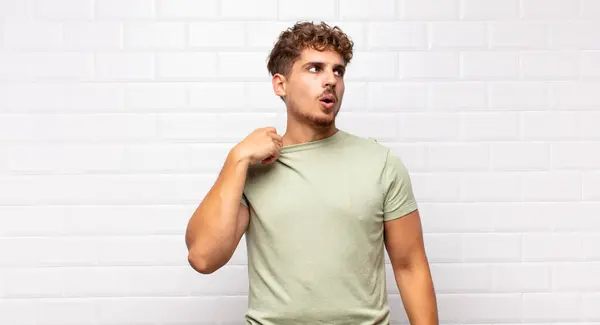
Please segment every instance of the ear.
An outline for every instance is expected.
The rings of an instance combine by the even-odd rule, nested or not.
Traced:
[[[285,88],[286,90],[286,79],[283,75],[279,74],[274,74],[272,78],[272,83],[273,89],[276,95],[280,97],[285,97],[286,93]]]

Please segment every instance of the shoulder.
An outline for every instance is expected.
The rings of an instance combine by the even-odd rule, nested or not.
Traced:
[[[356,147],[358,152],[367,157],[372,161],[376,161],[380,162],[382,168],[389,164],[399,164],[403,165],[400,155],[395,152],[387,145],[378,140],[376,137],[368,136],[361,136],[352,134],[348,134],[347,140],[350,145]]]

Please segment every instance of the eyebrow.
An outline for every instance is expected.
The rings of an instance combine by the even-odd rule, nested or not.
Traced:
[[[310,65],[323,66],[326,64],[324,62],[316,61],[311,61],[306,63],[302,66],[305,67]],[[345,66],[341,64],[335,64],[334,67],[334,69],[340,69],[344,71],[345,71]]]

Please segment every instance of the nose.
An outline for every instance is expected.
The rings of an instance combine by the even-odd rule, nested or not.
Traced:
[[[337,79],[335,73],[335,71],[331,70],[332,71],[328,70],[324,75],[324,87],[327,88],[327,87],[334,88],[337,83]]]

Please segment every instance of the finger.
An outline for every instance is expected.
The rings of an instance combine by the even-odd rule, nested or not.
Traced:
[[[276,160],[276,157],[275,156],[271,156],[266,159],[265,159],[261,162],[264,166],[265,165],[269,164]]]
[[[275,133],[271,133],[268,135],[270,135],[272,139],[279,141],[281,143],[283,143],[283,139],[282,136],[279,135]]]

